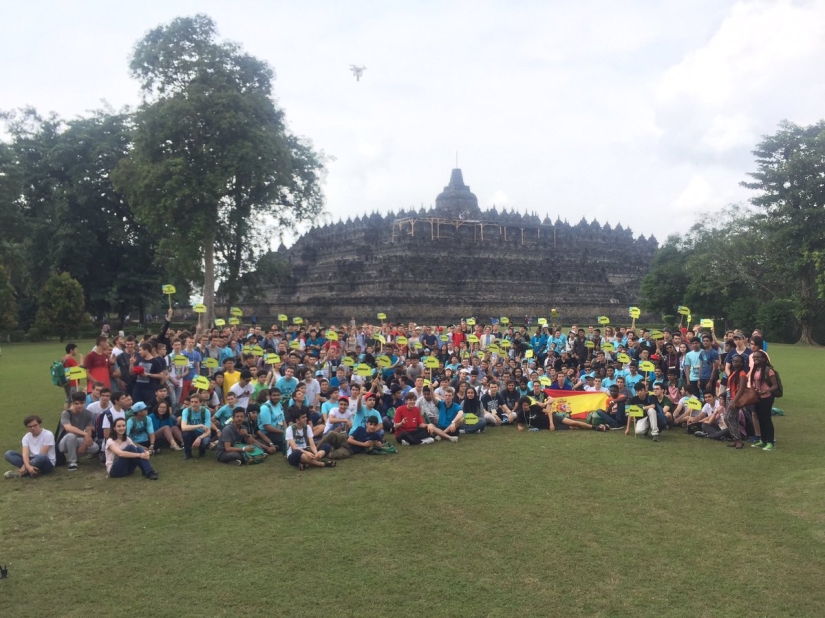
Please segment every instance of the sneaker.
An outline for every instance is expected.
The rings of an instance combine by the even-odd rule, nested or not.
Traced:
[[[754,448],[759,448],[761,449],[765,447],[766,445],[766,443],[765,443],[760,440],[759,442],[756,442],[750,445]]]
[[[461,430],[460,428],[458,433],[462,435],[465,434],[466,434],[466,430],[462,429]]]
[[[538,432],[539,430],[539,428],[535,427],[530,427],[528,430],[528,431],[533,432]]]
[[[430,444],[434,443],[435,440],[433,438],[429,438],[429,437],[422,440],[422,444]]]
[[[235,463],[237,466],[241,466],[243,462],[240,460],[235,460]]]
[[[410,445],[408,441],[406,440],[401,440],[401,444],[405,446],[409,446]]]
[[[71,471],[76,471],[78,468],[78,464],[76,463],[69,463],[67,467],[68,470]]]
[[[183,459],[184,460],[188,460],[192,459],[192,455],[190,454],[184,454]]]
[[[153,469],[147,476],[146,478],[149,480],[158,480],[158,474]]]
[[[655,442],[659,442],[659,438],[658,434],[652,436],[652,441]]]
[[[21,473],[16,470],[9,470],[4,473],[4,478],[7,479],[11,479],[18,478],[22,476]]]
[[[695,438],[696,437],[702,438],[707,437],[707,434],[706,433],[701,431],[698,431],[693,434]]]
[[[434,439],[436,441],[441,441],[441,436],[437,435],[436,435]]]
[[[456,443],[458,442],[458,436],[450,436],[449,439],[451,442]]]
[[[761,438],[758,436],[750,436],[747,441],[750,442],[761,442]]]
[[[772,443],[766,443],[766,444],[762,450],[765,451],[770,451],[775,450],[775,445]]]

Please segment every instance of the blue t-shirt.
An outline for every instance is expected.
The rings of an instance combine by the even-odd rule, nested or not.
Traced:
[[[352,420],[352,426],[348,435],[352,435],[359,427],[364,428],[366,427],[366,421],[369,416],[376,417],[380,423],[381,417],[380,413],[377,409],[373,408],[371,410],[364,406],[359,406]]]
[[[196,375],[195,364],[200,364],[202,361],[202,355],[196,350],[190,351],[184,350],[180,353],[189,360],[188,366],[189,370],[183,379],[187,381],[192,381]]]
[[[700,375],[700,380],[709,380],[712,374],[714,365],[719,359],[719,353],[715,350],[711,348],[710,350],[702,350],[700,353],[701,368]]]
[[[644,377],[641,373],[637,373],[633,375],[629,373],[625,376],[625,382],[627,387],[633,392],[633,386],[644,379]]]
[[[283,400],[288,400],[297,387],[299,383],[297,379],[293,377],[288,379],[284,376],[279,378],[276,384],[276,388],[280,390]]]
[[[261,406],[258,419],[259,428],[263,429],[265,425],[270,425],[278,428],[283,429],[285,425],[285,418],[282,406],[280,402],[276,405],[274,405],[270,402],[266,402]]]
[[[221,427],[227,424],[232,421],[233,413],[234,408],[233,408],[227,404],[223,406],[216,411],[214,415],[214,420],[218,422]]]
[[[182,424],[193,425],[204,425],[209,427],[211,423],[211,414],[208,409],[202,407],[198,412],[194,412],[189,408],[185,408],[182,413]],[[203,433],[203,429],[199,428],[192,430],[198,433]]]
[[[751,347],[746,347],[743,353],[739,354],[735,348],[730,351],[727,355],[725,359],[726,364],[732,363],[732,359],[737,356],[741,356],[743,359],[743,367],[745,371],[749,371],[750,360],[750,356],[752,353]]]
[[[372,440],[383,441],[384,431],[370,432],[367,431],[366,427],[358,427],[349,434],[356,440],[360,442],[364,442]],[[354,454],[363,453],[367,451],[366,447],[350,444],[350,449]]]
[[[701,352],[692,350],[685,355],[684,364],[685,371],[689,371],[689,377],[690,381],[697,381],[699,380],[701,360]]]
[[[127,435],[134,443],[149,442],[149,434],[154,433],[154,426],[150,416],[148,416],[142,420],[138,420],[134,415],[127,422]]]
[[[450,407],[448,408],[443,400],[438,403],[438,427],[445,430],[453,421],[458,413],[461,409],[460,405],[454,401]]]

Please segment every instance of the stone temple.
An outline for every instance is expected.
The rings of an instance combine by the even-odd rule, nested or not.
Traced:
[[[576,224],[498,209],[480,210],[477,198],[464,183],[461,169],[453,169],[448,186],[437,196],[434,208],[386,215],[374,214],[311,229],[288,250],[283,247],[278,251],[291,265],[291,273],[282,285],[265,291],[264,304],[246,307],[261,316],[285,315],[338,322],[351,319],[375,321],[377,312],[385,313],[389,321],[445,323],[472,316],[487,323],[490,317],[508,316],[514,322],[523,322],[525,316],[550,318],[551,307],[559,310],[561,323],[595,323],[596,316],[609,315],[612,323],[627,323],[627,307],[637,304],[641,283],[658,245],[656,238],[634,237],[631,229],[583,220]]]

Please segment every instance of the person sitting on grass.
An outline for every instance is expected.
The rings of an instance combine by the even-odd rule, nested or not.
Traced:
[[[335,460],[327,461],[322,461],[332,450],[332,446],[328,444],[322,444],[320,450],[315,446],[312,430],[309,426],[307,412],[299,408],[286,430],[287,460],[289,464],[303,470],[309,466],[320,467],[333,467],[338,464]]]
[[[134,444],[148,450],[150,454],[154,454],[155,438],[154,427],[151,420],[148,416],[148,410],[144,405],[137,410],[133,409],[134,414],[128,419],[126,433]],[[167,406],[168,402],[163,401]]]
[[[516,421],[518,430],[523,432],[526,426],[530,431],[545,429],[551,431],[573,429],[585,429],[590,430],[605,427],[605,425],[592,426],[588,423],[572,419],[563,414],[551,412],[554,399],[550,397],[543,403],[529,397],[522,397],[519,401]]]
[[[93,430],[94,426],[92,413],[85,408],[86,396],[82,393],[74,393],[71,397],[71,404],[68,410],[62,412],[60,421],[62,432],[58,447],[61,452],[66,453],[67,467],[69,471],[76,471],[78,467],[78,457],[85,454],[92,455],[98,452],[99,448],[93,439]]]
[[[653,386],[653,396],[657,403],[658,409],[661,413],[659,417],[660,422],[663,416],[667,425],[673,425],[673,412],[675,407],[672,401],[666,396],[663,384],[661,383],[655,383]]]
[[[711,411],[707,418],[701,424],[701,430],[694,433],[694,437],[703,437],[716,440],[724,440],[730,438],[731,434],[725,420],[724,396],[715,401],[712,393],[708,391],[705,395],[706,405],[710,405]]]
[[[190,395],[188,402],[189,406],[182,411],[182,434],[184,445],[184,460],[192,459],[192,448],[198,448],[200,457],[204,456],[210,444],[210,411],[202,407],[199,393],[195,392]]]
[[[236,407],[238,407],[237,396],[231,391],[226,394],[226,404],[218,409],[212,417],[211,421],[212,431],[216,432],[216,436],[220,436],[224,426],[233,422],[233,414]]]
[[[353,454],[360,454],[369,452],[374,448],[384,446],[384,432],[381,423],[376,416],[369,416],[366,421],[366,426],[357,427],[348,437],[348,442]]]
[[[327,418],[324,430],[324,435],[333,432],[348,434],[352,425],[353,412],[349,409],[349,398],[339,395],[337,390],[330,392],[330,400],[322,405],[322,413]]]
[[[113,478],[125,477],[133,474],[136,468],[140,467],[143,474],[148,480],[157,480],[158,476],[149,463],[150,453],[134,443],[127,435],[127,422],[123,419],[116,419],[111,437],[106,440],[106,465],[108,477]]]
[[[238,407],[233,410],[232,421],[222,428],[217,448],[216,457],[218,462],[232,464],[240,466],[246,463],[245,452],[252,451],[256,444],[254,439],[245,428],[246,415],[243,408]]]
[[[423,444],[432,444],[435,440],[429,436],[428,425],[424,420],[419,409],[415,404],[417,397],[415,390],[411,390],[405,397],[405,404],[396,409],[394,418],[395,438],[398,443],[405,446]]]
[[[34,477],[51,473],[56,465],[55,437],[52,432],[43,428],[41,418],[36,415],[31,415],[24,418],[24,426],[29,430],[22,439],[22,454],[10,450],[5,453],[5,460],[17,469],[5,472],[4,478],[8,479],[17,478],[25,476]]]
[[[487,423],[484,410],[481,405],[479,396],[475,387],[468,385],[461,406],[463,423],[461,429],[466,433],[484,433]],[[535,384],[540,385],[537,380]]]
[[[262,431],[277,450],[283,451],[284,447],[284,427],[285,423],[284,412],[281,403],[281,393],[277,388],[271,387],[268,393],[268,401],[261,405],[259,416],[259,429]]]
[[[260,405],[256,403],[250,403],[245,412],[244,428],[249,436],[251,436],[253,440],[252,444],[259,447],[269,455],[274,454],[277,450],[274,443],[272,442],[263,430],[260,424]]]
[[[636,405],[642,407],[644,411],[644,416],[636,420],[635,425],[635,431],[636,435],[645,435],[650,431],[653,442],[659,442],[659,422],[657,405],[653,396],[648,394],[644,381],[637,381],[634,387],[635,396],[629,400],[629,405]],[[630,424],[628,419],[628,424],[626,428],[625,435],[629,434]]]
[[[463,414],[460,405],[454,401],[454,391],[450,386],[444,390],[444,399],[438,402],[438,407],[439,413],[437,426],[442,431],[454,442],[458,440],[459,430],[463,421]]]
[[[156,402],[152,412],[149,417],[155,430],[157,445],[165,444],[174,450],[179,451],[183,450],[182,444],[183,440],[177,418],[172,414],[168,402]]]

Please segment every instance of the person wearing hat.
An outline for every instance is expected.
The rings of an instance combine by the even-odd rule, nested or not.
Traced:
[[[736,356],[741,356],[743,361],[743,367],[746,372],[750,372],[751,367],[750,362],[750,358],[752,351],[742,331],[740,330],[734,330],[732,337],[734,347],[727,355],[725,359],[725,371],[726,375],[731,375],[732,371],[732,359]]]
[[[155,432],[152,420],[148,416],[148,408],[143,402],[137,402],[132,409],[132,415],[127,421],[126,433],[131,440],[137,445],[149,450],[150,453],[154,453],[155,439]]]

